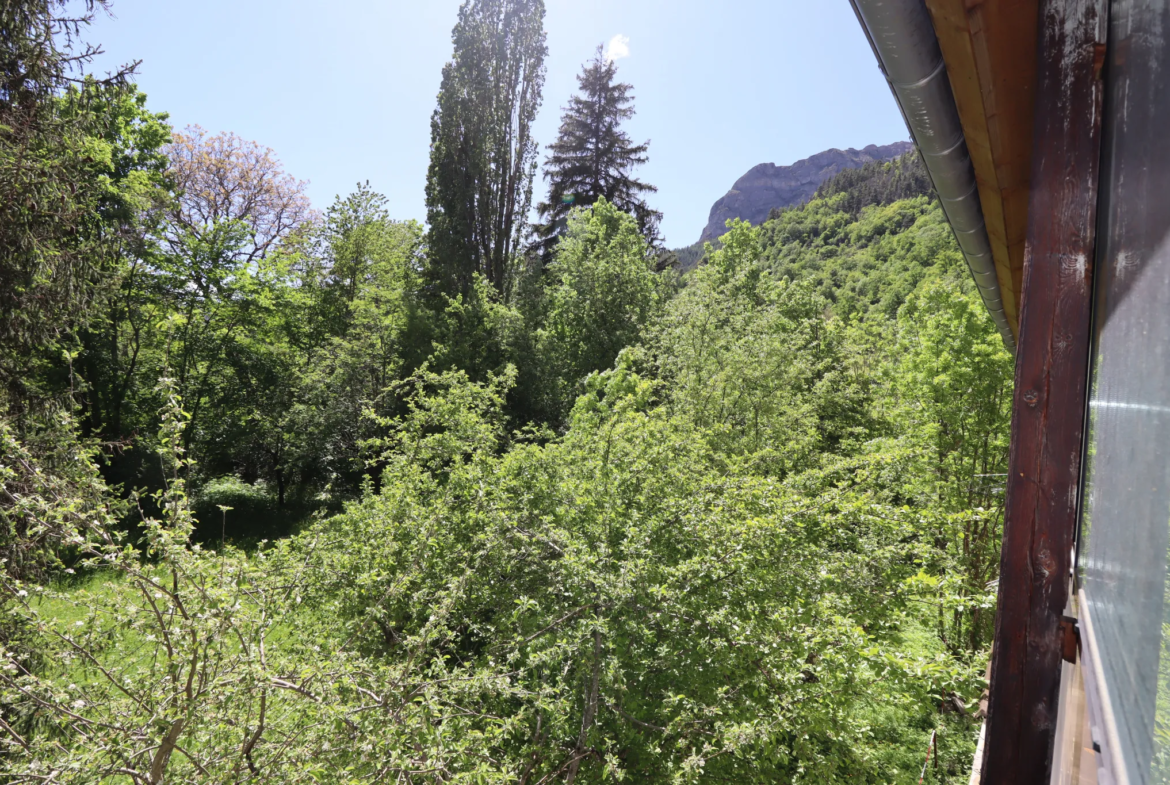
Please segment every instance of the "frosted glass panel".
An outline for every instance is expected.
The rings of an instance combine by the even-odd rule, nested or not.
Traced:
[[[1100,237],[1098,250],[1095,329],[1080,561],[1081,577],[1096,634],[1107,689],[1118,726],[1121,749],[1117,751],[1133,784],[1170,783],[1170,667],[1162,652],[1170,647],[1165,631],[1170,628],[1170,606],[1165,602],[1170,524],[1170,79],[1170,52],[1166,43],[1170,25],[1169,0],[1114,0],[1110,23]]]

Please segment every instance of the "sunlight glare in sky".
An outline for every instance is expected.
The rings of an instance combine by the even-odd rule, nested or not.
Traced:
[[[606,53],[606,59],[610,61],[615,61],[630,57],[630,40],[628,36],[618,34],[611,39]]]

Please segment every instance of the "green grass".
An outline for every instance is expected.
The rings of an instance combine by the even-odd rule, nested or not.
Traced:
[[[929,748],[932,733],[936,732],[936,753],[932,757],[924,782],[933,785],[965,785],[970,778],[981,722],[970,716],[962,716],[948,701],[945,705],[939,695],[927,705],[904,696],[898,701],[898,691],[890,690],[887,694],[859,707],[859,715],[869,724],[877,769],[889,778],[884,781],[897,785],[918,783]],[[946,649],[930,622],[922,617],[908,615],[895,639],[887,645],[908,660],[932,661],[946,653]],[[938,691],[931,683],[930,672],[923,672],[921,679],[921,689]]]

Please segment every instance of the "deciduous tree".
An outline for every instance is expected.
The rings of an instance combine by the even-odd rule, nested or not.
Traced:
[[[576,211],[570,218],[566,237],[549,268],[548,311],[539,339],[554,416],[565,414],[582,390],[581,382],[591,373],[609,369],[622,350],[639,342],[643,331],[658,317],[666,292],[663,282],[650,266],[646,243],[634,219],[601,197],[590,209]]]
[[[166,151],[170,164],[170,173],[180,197],[169,214],[166,242],[174,254],[183,254],[194,243],[216,243],[215,234],[231,221],[242,224],[243,233],[236,247],[222,249],[230,257],[224,261],[247,264],[267,255],[286,237],[311,219],[311,207],[305,192],[307,183],[297,180],[284,171],[273,150],[229,132],[210,136],[200,126],[190,126],[182,133],[177,133]]]
[[[499,294],[504,292],[508,268],[518,250],[527,227],[538,150],[531,129],[542,100],[546,53],[543,0],[465,0],[453,33],[454,56],[444,69],[438,104],[432,119],[432,142],[426,196],[429,227],[429,278],[438,292],[453,296],[471,291],[473,275],[483,274]]]

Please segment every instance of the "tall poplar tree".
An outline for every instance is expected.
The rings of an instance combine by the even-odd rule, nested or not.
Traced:
[[[543,0],[465,0],[453,32],[454,56],[444,68],[437,108],[432,119],[432,147],[427,189],[429,264],[429,282],[441,292],[455,294],[469,291],[476,272],[484,274],[498,292],[503,292],[508,266],[526,230],[538,152],[531,128],[541,103],[547,52]]]
[[[575,207],[589,207],[602,198],[637,219],[640,230],[652,247],[661,244],[658,228],[663,214],[648,207],[642,195],[657,192],[657,188],[633,178],[632,170],[648,161],[649,142],[636,146],[620,125],[635,115],[631,84],[616,82],[617,64],[603,54],[603,47],[598,47],[595,57],[587,63],[578,77],[579,91],[564,109],[557,141],[549,147],[550,154],[545,163],[545,176],[550,186],[548,200],[537,207],[543,221],[536,229],[542,250],[548,254],[566,229],[568,213]]]

